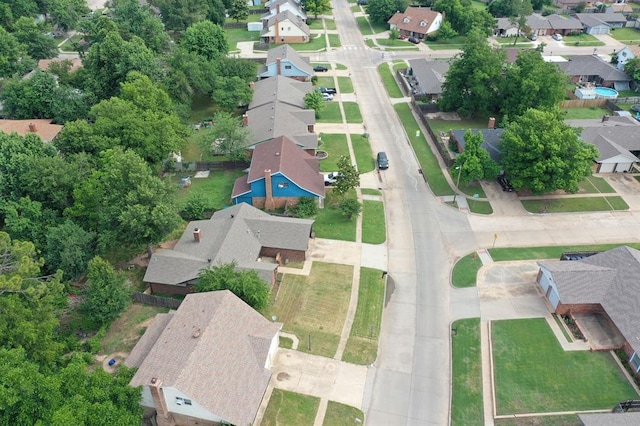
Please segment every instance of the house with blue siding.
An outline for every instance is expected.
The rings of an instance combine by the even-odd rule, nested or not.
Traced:
[[[591,314],[598,314],[605,318],[611,326],[610,329],[621,336],[623,343],[621,347],[608,349],[623,349],[628,356],[630,366],[636,374],[640,373],[640,333],[638,329],[640,320],[640,251],[626,246],[616,248],[578,260],[566,261],[541,261],[537,281],[546,299],[558,315]]]
[[[232,195],[233,204],[245,203],[268,211],[295,206],[301,197],[314,197],[322,207],[325,195],[324,179],[319,170],[319,163],[316,157],[306,152],[285,136],[281,136],[255,146],[248,175],[238,178],[235,182]]]
[[[288,45],[285,44],[269,50],[267,54],[265,65],[258,70],[258,78],[261,79],[278,76],[279,75],[304,81],[309,81],[314,74],[309,58],[301,56],[299,53]]]

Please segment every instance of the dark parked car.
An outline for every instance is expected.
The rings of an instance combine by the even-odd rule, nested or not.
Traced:
[[[377,157],[377,165],[379,169],[388,169],[389,165],[388,157],[387,156],[385,152],[378,152]]]
[[[316,72],[326,72],[328,71],[328,67],[320,65],[316,65],[318,66],[314,66],[313,69]]]
[[[414,37],[410,37],[409,36],[408,41],[415,44],[419,44],[420,42],[420,40],[418,38]]]
[[[357,4],[360,5],[366,5],[368,4],[368,0],[357,0]]]
[[[497,179],[503,190],[504,191],[508,192],[512,192],[514,189],[510,183],[507,179],[504,174],[500,174]]]
[[[320,87],[315,90],[321,93],[322,93],[333,94],[331,95],[337,94],[337,90],[335,88],[327,87]]]
[[[636,104],[631,107],[631,110],[635,112],[640,112],[640,104]]]

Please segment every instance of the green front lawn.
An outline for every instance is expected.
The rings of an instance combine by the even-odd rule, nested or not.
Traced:
[[[602,116],[606,114],[610,114],[610,111],[604,108],[598,107],[586,107],[584,108],[562,108],[561,110],[564,115],[562,119],[593,119],[602,118]]]
[[[377,189],[365,188],[361,188],[361,193],[364,195],[368,195],[381,196],[382,194],[382,192],[381,191]]]
[[[592,176],[588,176],[579,184],[580,192],[591,193],[615,193],[615,191],[604,178]]]
[[[568,35],[564,36],[564,42],[566,46],[590,46],[595,47],[600,46],[604,46],[605,44],[593,36],[585,33],[583,33],[576,35]]]
[[[231,171],[212,171],[208,178],[194,178],[194,172],[176,174],[176,175],[169,178],[172,185],[176,188],[175,199],[179,206],[183,206],[191,194],[197,194],[202,195],[207,204],[207,209],[220,209],[231,204],[230,198],[235,180],[245,174],[240,170],[233,170]],[[191,176],[191,187],[178,188],[178,184],[180,180],[181,176]]]
[[[245,26],[245,28],[235,28],[225,29],[225,32],[227,40],[229,51],[233,51],[237,50],[237,43],[247,41],[259,41],[260,37],[260,31],[253,31],[251,32],[247,31]]]
[[[400,103],[393,106],[397,112],[412,146],[428,184],[433,193],[438,196],[450,195],[454,194],[442,172],[436,157],[432,151],[429,145],[420,131],[420,136],[416,136],[416,131],[421,130],[411,113],[410,106],[405,103]]]
[[[311,17],[312,18],[309,18],[307,22],[309,29],[314,30],[320,30],[324,29],[324,26],[323,21],[321,18],[315,19]]]
[[[383,271],[376,269],[361,267],[360,274],[357,309],[351,329],[349,338],[342,357],[342,361],[363,365],[370,365],[377,359],[378,338],[381,324],[385,293],[385,280],[382,276]]]
[[[448,136],[449,130],[461,130],[471,129],[486,128],[488,123],[488,118],[479,118],[475,119],[451,120],[428,119],[429,126],[436,135],[439,135],[440,132],[445,132]]]
[[[484,424],[483,411],[481,350],[480,339],[480,322],[478,318],[455,321],[452,326],[452,352],[452,381],[451,426],[471,426]]]
[[[363,36],[369,36],[374,34],[368,20],[366,16],[355,17],[357,25],[360,31]]]
[[[435,50],[461,49],[464,45],[466,41],[466,36],[457,36],[451,39],[434,41],[433,42],[429,41],[424,42],[432,49]]]
[[[595,197],[573,198],[526,200],[521,201],[524,208],[531,213],[550,213],[573,212],[607,211],[618,210],[627,210],[629,207],[621,197],[615,196],[609,197]]]
[[[288,45],[294,49],[294,50],[299,51],[323,51],[326,47],[326,39],[324,34],[311,34],[311,40],[307,43],[291,43]]]
[[[362,242],[370,244],[383,244],[386,240],[386,232],[385,219],[384,204],[380,201],[364,200],[362,213],[363,217],[362,226]]]
[[[340,39],[338,34],[328,34],[329,41],[330,47],[334,48],[338,48],[342,46],[341,45]]]
[[[339,103],[334,101],[325,101],[323,110],[318,114],[317,121],[319,123],[342,123],[343,121],[342,115],[340,110]]]
[[[378,66],[378,71],[381,77],[384,86],[390,98],[402,98],[403,94],[396,81],[387,63],[383,63]]]
[[[329,401],[326,410],[323,422],[323,426],[352,426],[364,423],[364,413],[357,408],[333,401]]]
[[[497,413],[501,415],[533,412],[538,413],[562,411],[610,409],[622,400],[638,398],[637,394],[629,384],[612,357],[608,352],[575,351],[564,352],[544,318],[498,321],[492,323],[492,341]]]
[[[338,81],[338,89],[339,93],[353,93],[354,91],[352,81],[350,77],[346,77],[340,76],[342,77],[337,77]]]
[[[79,34],[76,34],[65,41],[59,48],[61,51],[66,52],[76,52],[76,48],[75,44],[79,42],[79,41],[83,39],[83,35]]]
[[[612,29],[610,32],[610,36],[619,41],[624,42],[627,44],[634,44],[640,41],[640,31],[634,28],[619,28],[617,29]]]
[[[334,77],[329,77],[321,76],[323,77],[318,76],[315,83],[313,84],[313,88],[315,89],[321,87],[334,87],[335,83]]]
[[[356,102],[342,102],[342,103],[346,117],[346,122],[355,124],[362,123],[363,119],[358,105]]]
[[[574,251],[606,251],[623,245],[627,245],[640,250],[640,244],[634,243],[621,243],[617,244],[583,245],[548,246],[540,247],[501,248],[493,248],[488,250],[494,261],[526,260],[549,259],[559,259],[563,252]]]
[[[464,193],[471,196],[478,194],[478,198],[486,198],[486,195],[479,181],[473,181],[467,184],[460,182],[460,183],[458,188]],[[457,181],[456,169],[451,167],[450,172],[452,179],[455,177]]]
[[[345,241],[355,241],[356,237],[356,226],[357,222],[355,217],[350,220],[339,211],[338,206],[340,199],[332,193],[331,189],[326,190],[325,207],[319,210],[315,217],[314,230],[316,237],[321,238],[333,239]],[[355,197],[355,191],[350,191],[347,196]]]
[[[469,209],[472,213],[489,215],[493,213],[492,207],[489,201],[482,200],[478,200],[471,198],[467,198],[467,202]]]
[[[373,171],[375,168],[375,163],[371,147],[367,138],[359,134],[351,134],[351,140],[359,173],[365,173]]]
[[[475,251],[459,259],[453,267],[451,280],[453,286],[458,288],[473,287],[477,284],[476,283],[477,274],[483,263]]]
[[[553,415],[551,416],[542,416],[518,418],[512,419],[510,418],[494,419],[494,426],[533,426],[531,425],[540,426],[581,426],[582,424],[577,415]]]
[[[307,352],[331,358],[335,355],[348,309],[353,276],[353,267],[348,265],[313,262],[310,276],[285,274],[279,289],[277,301],[269,308],[266,317],[271,318],[274,314],[283,325],[283,331],[295,334],[300,340],[299,351]]]
[[[273,389],[269,402],[262,420],[261,425],[268,426],[293,425],[308,426],[312,426],[320,403],[320,398],[296,393],[279,389]]]
[[[344,134],[331,134],[321,133],[320,135],[322,143],[320,149],[327,152],[329,156],[319,162],[321,172],[330,172],[338,170],[337,163],[341,156],[349,157],[349,152],[346,135]]]

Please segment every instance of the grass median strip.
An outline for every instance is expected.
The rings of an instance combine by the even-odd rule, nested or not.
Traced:
[[[375,169],[375,163],[371,147],[367,138],[360,134],[351,134],[351,139],[352,145],[356,159],[356,163],[360,174],[370,172]]]
[[[475,287],[477,274],[483,263],[475,251],[459,259],[454,266],[452,273],[452,285],[458,288]]]
[[[391,70],[389,69],[389,65],[385,62],[378,66],[378,72],[380,75],[384,86],[390,98],[402,98],[403,94],[398,86],[394,77]]]
[[[452,366],[453,374],[452,381],[451,426],[480,426],[484,424],[483,414],[482,375],[480,332],[480,318],[457,320],[452,326],[452,354]]]
[[[384,208],[384,204],[380,201],[364,200],[363,205],[362,236],[362,242],[370,244],[383,244],[386,240],[386,232]]]
[[[619,196],[612,196],[608,197],[591,197],[569,198],[548,199],[526,200],[521,201],[524,208],[531,213],[550,213],[573,212],[608,211],[617,210],[627,210],[629,207],[625,201]]]

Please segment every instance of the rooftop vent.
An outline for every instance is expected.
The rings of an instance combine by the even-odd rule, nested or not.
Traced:
[[[193,236],[195,241],[198,242],[200,242],[201,238],[201,231],[199,228],[195,228],[193,232]]]

